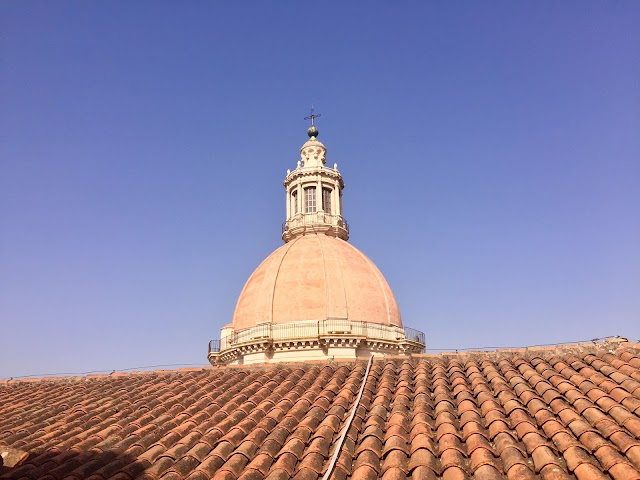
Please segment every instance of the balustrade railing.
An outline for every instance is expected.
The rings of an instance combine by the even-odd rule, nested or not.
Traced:
[[[319,211],[321,212],[305,213],[300,213],[295,215],[282,223],[282,233],[298,227],[322,224],[338,227],[342,228],[349,232],[348,222],[340,215],[334,215],[326,213]]]
[[[418,330],[407,327],[390,326],[371,322],[330,319],[321,321],[304,321],[281,324],[274,324],[268,323],[237,331],[219,340],[210,340],[209,345],[209,353],[224,351],[236,345],[265,341],[297,340],[318,339],[325,337],[346,336],[395,341],[403,340],[425,346],[425,334]]]

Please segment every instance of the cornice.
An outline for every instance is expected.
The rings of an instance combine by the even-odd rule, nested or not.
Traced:
[[[395,340],[347,334],[327,334],[314,337],[291,339],[281,339],[265,338],[255,339],[232,345],[220,352],[212,352],[207,356],[212,365],[227,364],[250,354],[264,353],[271,357],[276,353],[290,351],[316,351],[320,348],[328,357],[332,356],[327,353],[329,348],[333,350],[342,348],[351,350],[358,349],[361,354],[368,351],[373,353],[393,355],[414,354],[421,353],[424,348],[422,344],[404,339]]]
[[[341,188],[344,188],[344,182],[340,173],[336,170],[323,167],[315,167],[309,168],[301,167],[301,168],[294,170],[288,174],[282,184],[286,187],[298,178],[317,176],[331,178],[338,181]]]

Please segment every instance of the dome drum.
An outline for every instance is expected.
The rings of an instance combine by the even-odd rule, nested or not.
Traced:
[[[321,321],[309,321],[291,322],[284,324],[264,324],[234,332],[217,342],[211,341],[208,358],[212,364],[239,364],[262,363],[270,361],[308,361],[312,360],[367,358],[373,354],[393,354],[422,353],[424,349],[424,334],[412,329],[395,326],[387,326],[371,322],[360,322],[343,319],[332,319]]]

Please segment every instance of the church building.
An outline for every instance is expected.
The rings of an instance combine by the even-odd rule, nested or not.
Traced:
[[[232,322],[221,330],[221,339],[210,342],[208,358],[212,364],[245,364],[269,362],[367,358],[373,355],[389,355],[421,353],[426,346],[423,332],[403,326],[400,311],[392,291],[381,272],[368,257],[348,242],[349,227],[343,215],[342,203],[344,182],[335,162],[332,168],[326,165],[327,149],[318,139],[319,132],[313,121],[318,115],[309,117],[313,123],[307,132],[309,139],[300,149],[300,159],[293,171],[288,170],[284,183],[286,194],[286,218],[282,227],[282,238],[285,244],[269,255],[250,276],[239,297]]]

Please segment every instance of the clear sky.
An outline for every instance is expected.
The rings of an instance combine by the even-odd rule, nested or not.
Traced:
[[[309,125],[303,119],[313,103],[321,116],[317,122],[331,165],[336,161],[345,180],[344,213],[351,227],[351,241],[377,264],[395,292],[406,325],[425,331],[429,349],[442,349],[568,342],[612,335],[640,337],[640,1],[395,2],[23,1],[0,2],[0,377],[113,369],[166,364],[206,364],[207,343],[231,317],[242,286],[255,267],[281,243],[280,230],[285,213],[283,181],[287,168],[294,168]]]

